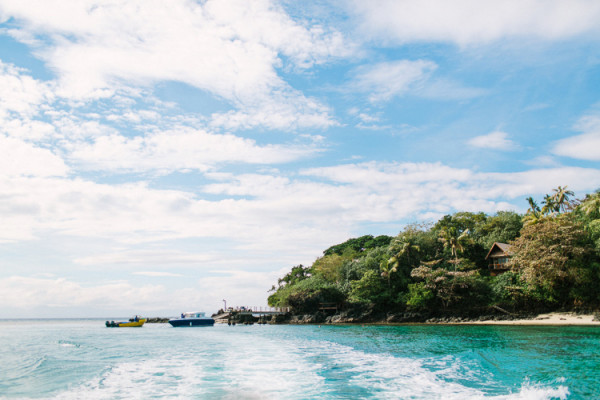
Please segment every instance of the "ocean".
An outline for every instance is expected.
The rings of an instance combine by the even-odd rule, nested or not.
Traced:
[[[415,325],[391,326],[244,325],[191,328],[173,328],[167,324],[147,324],[141,328],[106,328],[103,320],[0,320],[0,398],[6,399],[304,399],[600,399],[600,327],[559,327]]]

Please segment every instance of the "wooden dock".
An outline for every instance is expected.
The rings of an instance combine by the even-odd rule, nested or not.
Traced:
[[[248,320],[248,318],[257,317],[259,321],[264,321],[269,316],[285,315],[291,311],[291,307],[230,307],[224,312],[213,317],[217,323],[233,323],[231,321]]]

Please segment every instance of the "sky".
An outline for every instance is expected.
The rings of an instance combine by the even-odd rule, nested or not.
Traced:
[[[361,235],[397,235],[408,223],[433,221],[460,210],[492,214],[502,210],[526,211],[528,195],[540,199],[559,185],[568,187],[580,198],[600,187],[600,2],[593,0],[395,0],[354,1],[182,0],[0,0],[0,318],[65,317],[174,316],[183,311],[203,310],[210,313],[224,306],[266,306],[269,288],[296,264],[310,265],[327,247]]]

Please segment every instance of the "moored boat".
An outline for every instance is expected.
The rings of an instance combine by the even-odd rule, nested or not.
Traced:
[[[215,321],[213,318],[206,317],[204,312],[185,312],[187,313],[182,313],[180,318],[170,319],[169,322],[173,327],[191,327],[206,326],[210,326],[214,325]]]
[[[129,321],[118,322],[112,321],[106,321],[105,325],[107,326],[105,327],[142,327],[146,321],[148,319],[144,318],[140,318],[137,314],[134,318],[130,318]]]

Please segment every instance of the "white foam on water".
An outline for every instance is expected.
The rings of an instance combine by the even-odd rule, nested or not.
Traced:
[[[228,399],[245,398],[243,399],[318,398],[326,392],[325,379],[318,374],[322,367],[319,363],[307,361],[305,352],[298,345],[298,341],[264,340],[261,342],[246,346],[234,346],[222,356],[224,370],[226,371],[226,390]]]
[[[197,385],[204,380],[205,374],[202,366],[177,357],[170,359],[163,358],[121,363],[108,369],[98,377],[78,387],[76,387],[51,398],[68,400],[73,399],[141,399],[167,397],[182,398],[190,398],[203,394],[202,387]]]
[[[496,396],[490,395],[476,388],[469,387],[457,382],[453,382],[456,378],[471,379],[473,374],[469,373],[464,376],[459,376],[459,371],[465,372],[458,365],[448,367],[435,371],[425,368],[422,360],[396,357],[388,354],[371,354],[338,344],[330,343],[326,345],[317,345],[313,350],[327,355],[331,363],[343,366],[349,378],[347,383],[364,388],[375,398],[382,399],[441,399],[448,400],[483,399],[524,400],[567,399],[570,390],[565,386],[551,387],[525,382],[519,392]]]
[[[567,399],[570,394],[564,379],[558,378],[551,384],[542,384],[526,381],[517,389],[506,388],[507,394],[496,395],[501,384],[497,382],[492,393],[485,393],[485,380],[493,377],[470,370],[477,367],[477,363],[462,365],[460,359],[453,357],[414,359],[383,353],[369,353],[346,346],[322,340],[283,339],[237,334],[227,336],[227,343],[220,340],[204,344],[200,351],[155,354],[150,358],[124,362],[108,367],[94,379],[51,397],[59,399],[128,399],[171,398],[186,399],[199,398],[263,400],[276,399],[341,399],[351,398],[466,400],[470,399],[533,400]]]
[[[570,393],[567,387],[561,385],[555,388],[544,387],[538,384],[526,384],[522,387],[520,392],[513,395],[496,397],[498,399],[523,400],[547,400],[554,399],[567,400]]]

